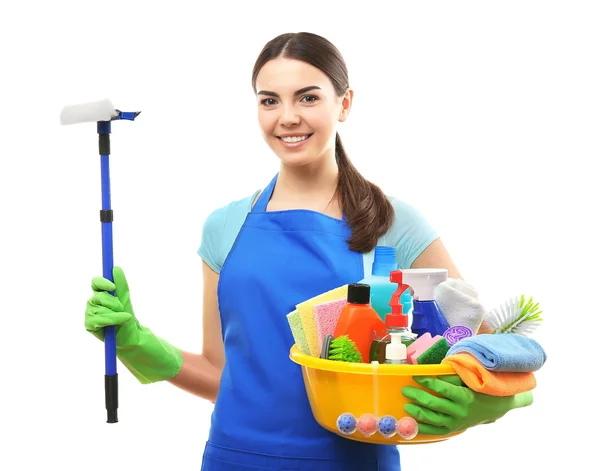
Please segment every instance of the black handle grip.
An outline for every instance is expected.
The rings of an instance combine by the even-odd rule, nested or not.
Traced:
[[[118,375],[117,374],[113,375],[105,375],[105,398],[107,413],[107,423],[117,423],[118,421],[117,415],[118,403]]]

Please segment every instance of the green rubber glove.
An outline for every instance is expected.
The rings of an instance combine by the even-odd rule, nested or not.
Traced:
[[[414,377],[415,382],[430,390],[435,392],[443,397],[438,397],[426,391],[406,385],[402,390],[403,395],[416,403],[405,404],[404,410],[419,422],[419,433],[426,435],[444,435],[464,430],[476,425],[491,423],[505,415],[510,410],[530,405],[533,401],[533,396],[531,392],[526,392],[511,396],[504,397],[488,395],[476,392],[465,386],[457,375],[436,377]]]
[[[113,267],[113,274],[114,283],[103,277],[95,277],[92,281],[93,296],[88,300],[85,315],[85,328],[99,339],[104,340],[104,326],[116,325],[116,342],[117,356],[123,364],[141,383],[146,384],[170,379],[178,373],[183,363],[181,351],[156,336],[148,329],[140,325],[133,311],[128,284],[123,271],[120,267]],[[115,296],[111,295],[109,291],[115,291]]]

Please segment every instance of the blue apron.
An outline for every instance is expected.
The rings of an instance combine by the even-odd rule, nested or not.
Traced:
[[[363,255],[349,250],[347,240],[351,233],[345,219],[339,220],[311,210],[293,210],[265,212],[277,180],[276,175],[248,215],[222,268],[218,286],[218,297],[226,359],[202,464],[202,471],[275,471],[400,471],[398,450],[395,446],[366,444],[342,438],[324,429],[315,421],[308,401],[300,367],[289,359],[289,350],[294,341],[285,315],[295,309],[295,305],[331,289],[361,280],[364,276]]]

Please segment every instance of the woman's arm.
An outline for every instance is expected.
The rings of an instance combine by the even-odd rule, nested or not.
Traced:
[[[410,268],[444,268],[448,270],[448,277],[458,279],[462,278],[450,255],[439,237],[437,238],[415,259]]]
[[[218,392],[221,376],[225,360],[221,329],[220,317],[218,308],[217,291],[219,276],[203,261],[203,347],[201,355],[182,351],[183,359],[183,365],[178,374],[168,382],[190,393],[211,401],[215,403]]]
[[[431,243],[414,261],[410,268],[446,268],[448,271],[448,278],[462,279],[462,278],[450,255],[439,237]],[[477,333],[478,334],[491,333],[492,330],[485,321],[483,321]]]

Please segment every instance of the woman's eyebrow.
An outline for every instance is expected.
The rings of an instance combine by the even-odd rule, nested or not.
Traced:
[[[308,86],[298,90],[294,92],[294,96],[296,96],[307,92],[316,89],[321,90],[321,88],[313,85],[314,86]],[[257,95],[263,95],[275,97],[279,98],[278,94],[271,91],[261,90],[257,92]]]

